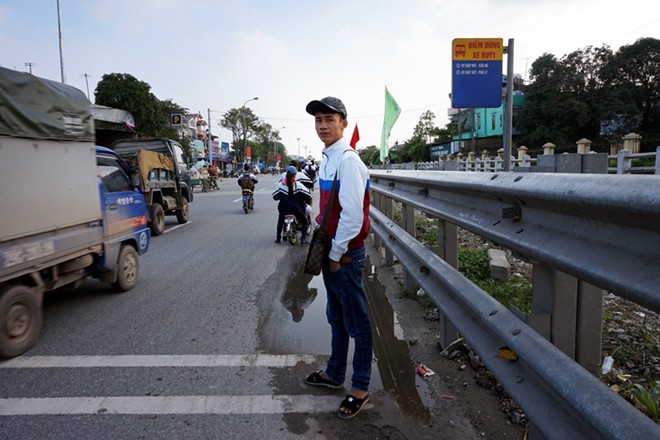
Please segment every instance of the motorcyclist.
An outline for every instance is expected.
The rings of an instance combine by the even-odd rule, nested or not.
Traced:
[[[209,168],[209,172],[210,184],[211,189],[220,189],[218,185],[217,180],[219,176],[219,171],[218,166],[214,164]]]
[[[304,169],[303,169],[312,182],[312,192],[314,189],[314,185],[316,181],[316,173],[317,173],[315,164],[310,160],[311,161],[307,161],[307,163]]]
[[[301,244],[306,244],[307,228],[307,217],[305,211],[307,205],[312,203],[309,191],[306,187],[296,180],[297,170],[294,166],[289,166],[283,178],[279,183],[272,195],[274,200],[279,200],[278,209],[279,215],[278,219],[275,243],[280,243],[284,220],[285,215],[295,215],[300,225],[301,235]]]
[[[254,205],[254,201],[253,194],[255,185],[258,183],[258,178],[254,174],[250,172],[250,164],[246,163],[244,166],[244,170],[239,176],[237,180],[239,185],[243,191],[250,191],[251,195],[250,196],[249,209],[253,209]]]
[[[312,181],[306,173],[302,169],[301,163],[295,160],[291,160],[290,165],[295,168],[297,172],[296,177],[296,181],[303,185],[311,191],[312,191],[314,185]],[[280,181],[283,181],[286,176],[287,172],[286,171],[280,175]]]

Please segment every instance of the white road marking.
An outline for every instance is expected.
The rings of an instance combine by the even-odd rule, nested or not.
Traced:
[[[183,224],[179,224],[175,226],[165,229],[163,233],[165,234],[175,230],[179,228],[183,227],[192,223],[193,222],[189,220],[189,221]]]
[[[107,356],[23,356],[0,362],[0,369],[19,368],[93,368],[116,367],[237,367],[241,366],[272,367],[291,367],[301,362],[311,364],[317,362],[317,356],[301,354],[278,355],[266,354],[257,354],[253,355],[129,355]]]
[[[111,396],[0,398],[0,416],[63,415],[90,414],[125,414],[129,415],[156,414],[267,414],[331,412],[338,408],[341,395],[194,395],[190,396]],[[292,367],[300,363],[313,364],[319,360],[317,355],[295,354],[283,355],[255,354],[251,355],[129,355],[107,356],[22,356],[0,362],[0,369],[75,368],[185,367]]]
[[[335,411],[339,407],[340,396],[318,395],[247,395],[243,396],[140,396],[94,397],[38,398],[0,398],[0,416],[43,415],[109,414],[269,414],[325,412]]]

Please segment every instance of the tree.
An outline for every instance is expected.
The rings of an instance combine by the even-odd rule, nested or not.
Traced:
[[[533,63],[530,73],[531,84],[525,87],[525,103],[518,114],[516,126],[524,133],[522,140],[525,144],[538,147],[547,142],[552,142],[559,146],[574,145],[575,140],[585,137],[595,141],[609,135],[618,136],[632,131],[642,133],[660,133],[660,82],[658,78],[660,71],[660,40],[649,38],[641,38],[635,44],[623,46],[615,53],[607,46],[596,48],[590,46],[573,52],[558,60],[554,55],[545,53]]]
[[[533,63],[530,72],[531,83],[527,88],[524,104],[518,115],[518,127],[525,133],[524,141],[527,145],[540,146],[548,142],[552,142],[558,145],[564,145],[573,140],[572,132],[576,126],[581,126],[588,109],[571,95],[570,89],[567,85],[566,70],[560,61],[550,54],[544,54]]]
[[[167,126],[168,121],[163,113],[159,101],[151,91],[151,86],[145,82],[138,80],[130,74],[111,73],[103,75],[95,91],[95,104],[125,110],[131,113],[135,120],[135,129],[141,136],[157,136],[160,130]]]
[[[370,165],[380,163],[380,149],[374,145],[358,149],[358,153],[364,164]]]
[[[255,136],[257,140],[263,147],[260,156],[263,160],[269,163],[275,163],[277,159],[275,155],[275,147],[277,143],[277,150],[280,154],[283,152],[282,147],[280,134],[279,130],[275,130],[270,124],[265,122],[258,125],[255,131]]]
[[[643,133],[660,133],[660,40],[652,38],[640,38],[634,44],[622,46],[611,58],[603,70],[603,75],[608,83],[614,90],[615,113],[626,116],[623,118],[628,121],[633,121],[637,124],[627,124],[626,130],[637,131]]]
[[[437,128],[434,123],[435,117],[434,113],[430,110],[428,110],[421,115],[419,120],[413,131],[413,139],[422,142],[427,143],[431,143],[436,132]]]
[[[225,128],[232,132],[233,144],[237,160],[240,162],[245,159],[245,148],[249,137],[253,135],[258,131],[260,126],[259,119],[250,108],[244,106],[231,109],[224,114],[220,123]]]

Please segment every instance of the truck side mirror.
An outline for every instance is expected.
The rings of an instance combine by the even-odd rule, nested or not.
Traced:
[[[140,185],[140,180],[139,167],[135,165],[131,165],[130,168],[130,175],[131,181],[134,187],[139,187]]]

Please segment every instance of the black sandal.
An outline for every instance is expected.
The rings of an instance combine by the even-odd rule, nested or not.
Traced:
[[[322,386],[335,389],[343,388],[343,384],[340,384],[328,379],[323,378],[320,373],[324,370],[320,370],[313,373],[308,376],[304,381],[305,384],[316,386]]]
[[[342,419],[349,419],[355,417],[362,409],[369,399],[369,395],[368,394],[362,399],[356,397],[349,394],[342,402],[337,412],[338,417]],[[343,408],[349,410],[349,412],[344,412],[340,410]]]

